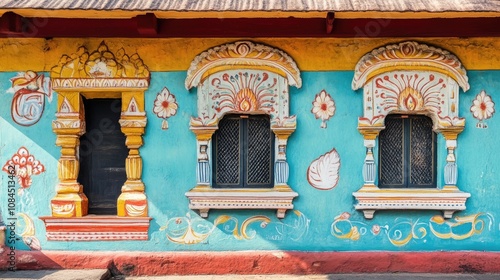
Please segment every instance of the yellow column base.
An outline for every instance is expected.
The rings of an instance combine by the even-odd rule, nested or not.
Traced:
[[[51,201],[51,208],[53,217],[80,217],[88,215],[88,199],[84,193],[58,193]]]
[[[274,190],[282,192],[290,192],[293,190],[289,187],[291,186],[285,185],[275,185],[274,188]]]
[[[146,195],[142,192],[122,192],[118,198],[117,203],[117,212],[118,216],[123,217],[147,217],[148,213],[148,208]]]

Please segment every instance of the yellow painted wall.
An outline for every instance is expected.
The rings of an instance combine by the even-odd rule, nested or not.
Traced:
[[[202,52],[214,46],[239,40],[234,38],[207,38],[129,39],[113,38],[109,39],[95,38],[70,38],[40,39],[6,38],[0,40],[0,71],[49,71],[58,61],[63,54],[72,55],[80,45],[86,46],[88,50],[95,50],[100,43],[104,40],[113,53],[123,47],[128,54],[137,52],[151,71],[184,71],[188,69],[193,58]],[[343,39],[335,38],[251,38],[252,41],[267,44],[281,49],[290,55],[297,63],[301,71],[353,70],[358,60],[366,53],[378,47],[391,43],[409,40],[414,40],[445,49],[457,55],[467,70],[485,70],[500,69],[500,40],[496,38],[354,38]]]

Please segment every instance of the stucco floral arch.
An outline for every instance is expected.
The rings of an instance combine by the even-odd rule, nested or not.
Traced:
[[[363,88],[363,116],[358,117],[358,129],[365,139],[366,155],[363,170],[364,186],[353,194],[358,200],[357,209],[364,211],[365,217],[371,218],[376,209],[432,209],[443,210],[445,217],[451,217],[454,211],[465,209],[465,201],[470,194],[459,191],[457,187],[457,166],[454,152],[457,145],[457,136],[464,129],[465,119],[459,116],[459,97],[460,87],[465,91],[469,90],[468,78],[465,69],[457,57],[445,50],[412,41],[407,41],[378,48],[363,56],[356,65],[352,86],[354,90]],[[446,147],[448,151],[444,173],[445,186],[435,190],[398,189],[394,190],[387,189],[381,190],[375,185],[377,178],[377,164],[373,152],[379,132],[385,128],[384,120],[387,115],[392,113],[403,114],[422,114],[431,117],[434,131],[442,133],[446,140]]]
[[[198,55],[193,61],[187,73],[185,84],[187,89],[197,86],[198,104],[197,116],[191,118],[190,129],[196,134],[198,159],[197,166],[197,186],[186,194],[190,201],[190,208],[200,210],[201,217],[207,217],[210,209],[218,208],[229,209],[277,209],[277,217],[284,217],[286,209],[293,209],[292,199],[298,195],[287,185],[288,175],[288,164],[286,160],[286,149],[288,137],[296,129],[296,116],[289,116],[289,85],[301,86],[300,72],[292,58],[282,51],[272,47],[247,41],[239,41],[214,47]],[[211,189],[211,164],[209,151],[213,134],[218,128],[218,124],[225,114],[235,114],[266,114],[270,116],[270,126],[276,137],[278,147],[275,152],[275,181],[274,188],[248,191],[247,189]]]

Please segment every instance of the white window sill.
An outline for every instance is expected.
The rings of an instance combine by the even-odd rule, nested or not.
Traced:
[[[470,197],[470,193],[463,192],[454,186],[446,186],[442,189],[381,189],[373,185],[374,186],[365,186],[358,191],[352,194],[359,202],[355,206],[355,210],[362,210],[366,219],[372,219],[375,211],[380,210],[442,210],[445,218],[451,218],[454,212],[466,209],[465,202]]]
[[[189,208],[195,210],[200,210],[200,217],[207,218],[210,209],[277,209],[277,218],[284,218],[287,209],[293,209],[292,200],[299,195],[287,186],[276,186],[271,189],[216,189],[206,186],[198,186],[186,193],[189,200]]]

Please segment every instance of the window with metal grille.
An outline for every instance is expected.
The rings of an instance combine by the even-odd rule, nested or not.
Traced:
[[[213,188],[272,188],[274,185],[274,176],[273,172],[274,160],[274,135],[270,128],[270,121],[268,115],[227,115],[220,121],[218,130],[214,133],[213,140]]]
[[[432,129],[432,120],[428,117],[420,115],[388,115],[385,120],[385,129],[381,131],[379,138],[379,187],[384,188],[436,188],[436,136]]]

